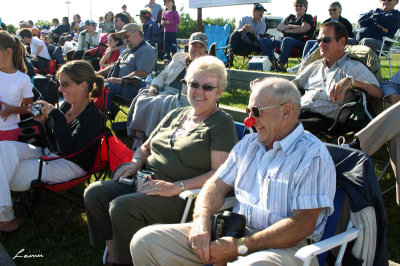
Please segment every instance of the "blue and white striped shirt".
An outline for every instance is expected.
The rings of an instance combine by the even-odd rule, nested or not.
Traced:
[[[234,147],[225,163],[218,169],[216,174],[227,184],[234,187],[235,196],[238,201],[232,211],[245,215],[247,219],[247,226],[260,230],[264,229],[282,219],[291,216],[295,210],[305,209],[324,208],[319,214],[314,232],[307,238],[317,241],[321,238],[327,218],[333,211],[333,200],[336,189],[336,173],[334,164],[326,147],[320,140],[310,133],[305,131],[301,123],[283,140],[274,142],[273,148],[267,151],[264,143],[258,141],[258,134],[248,134]]]

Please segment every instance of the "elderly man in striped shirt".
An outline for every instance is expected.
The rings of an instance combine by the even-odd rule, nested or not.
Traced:
[[[341,23],[329,21],[321,25],[318,39],[320,55],[324,58],[314,62],[305,68],[293,81],[298,89],[304,89],[305,93],[302,97],[301,101],[302,109],[299,119],[302,123],[305,129],[315,134],[328,130],[332,125],[339,111],[343,104],[343,99],[347,90],[352,87],[360,88],[370,95],[377,98],[382,98],[382,93],[378,81],[369,69],[362,63],[356,60],[352,60],[344,53],[344,49],[347,42],[348,36],[346,29]]]
[[[256,134],[248,134],[234,147],[225,163],[220,167],[212,178],[205,183],[196,202],[192,223],[171,225],[158,225],[145,228],[136,233],[131,242],[131,252],[134,265],[200,265],[233,262],[229,265],[302,265],[301,261],[294,257],[295,252],[310,241],[318,241],[322,236],[327,218],[333,211],[333,200],[336,188],[336,176],[334,164],[324,144],[313,135],[303,129],[303,125],[297,121],[300,110],[300,94],[292,83],[286,80],[277,78],[269,78],[255,83],[250,97],[248,113],[255,119]],[[223,204],[225,195],[233,189],[237,200],[233,212],[244,215],[247,221],[246,236],[242,238],[223,237],[214,241],[210,239],[211,217]]]

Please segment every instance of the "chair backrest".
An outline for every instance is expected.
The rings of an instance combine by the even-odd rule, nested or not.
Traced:
[[[237,134],[239,140],[241,140],[244,136],[245,135],[249,133],[253,133],[253,129],[251,128],[247,128],[243,123],[235,122],[235,126]]]
[[[218,48],[226,46],[229,37],[231,32],[231,26],[232,25],[228,24],[222,26],[220,25],[216,25],[206,24],[204,27],[204,32],[207,36],[208,38],[208,45],[207,50],[215,41],[217,48],[217,51],[216,56],[225,63],[227,60],[223,50]]]

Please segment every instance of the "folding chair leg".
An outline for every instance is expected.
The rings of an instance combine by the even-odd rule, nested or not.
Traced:
[[[43,237],[34,211],[35,204],[34,203],[34,199],[30,197],[29,192],[26,192],[24,193],[27,201],[29,212],[29,213],[33,220],[34,224],[35,227],[38,234],[38,237],[41,238]]]
[[[60,233],[60,232],[71,218],[72,218],[72,216],[79,207],[81,207],[81,205],[83,202],[83,197],[77,205],[75,205],[75,203],[73,208],[63,222],[57,229],[55,233],[56,234]]]

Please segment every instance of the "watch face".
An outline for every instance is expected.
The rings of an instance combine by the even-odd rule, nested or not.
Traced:
[[[238,253],[242,255],[246,254],[248,249],[246,246],[242,245],[241,244],[238,248]]]

